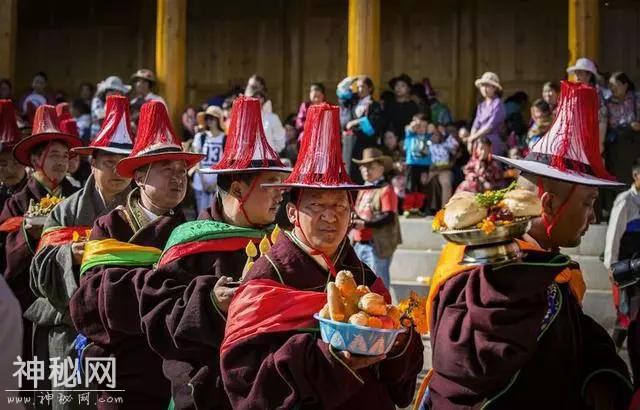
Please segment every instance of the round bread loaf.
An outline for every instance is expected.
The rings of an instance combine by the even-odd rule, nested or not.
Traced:
[[[540,216],[542,213],[542,205],[535,193],[525,190],[517,189],[506,193],[502,202],[503,204],[516,218],[521,217],[529,217]]]
[[[444,216],[444,221],[448,229],[463,229],[471,227],[479,223],[487,216],[488,210],[475,201],[475,197],[473,194],[469,195],[456,194],[445,207]]]

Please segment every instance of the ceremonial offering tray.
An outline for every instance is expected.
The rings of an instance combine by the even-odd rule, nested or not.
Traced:
[[[317,312],[313,317],[318,320],[322,339],[325,342],[331,345],[335,349],[361,355],[374,356],[385,354],[389,352],[393,346],[398,335],[407,331],[404,327],[397,329],[384,329],[374,328],[357,325],[350,323],[339,322],[322,318]]]

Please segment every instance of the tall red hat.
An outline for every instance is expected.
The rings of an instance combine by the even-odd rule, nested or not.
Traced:
[[[341,131],[339,117],[339,107],[324,103],[310,106],[307,112],[307,118],[305,122],[305,134],[296,164],[288,178],[281,183],[275,184],[262,184],[266,186],[288,188],[348,189],[346,190],[367,189],[375,187],[355,184],[348,175],[343,162],[341,147]]]
[[[181,143],[176,136],[169,119],[166,107],[161,101],[149,101],[142,105],[140,112],[138,130],[132,152],[129,156],[119,161],[115,170],[123,177],[133,177],[135,170],[141,167],[154,162],[169,160],[182,160],[186,162],[187,168],[191,168],[203,159],[203,155],[183,151]]]
[[[76,120],[72,118],[66,118],[61,120],[60,121],[60,129],[63,133],[75,136],[75,137],[79,138],[79,131],[78,129]]]
[[[21,133],[17,124],[17,119],[14,106],[11,100],[0,99],[0,152],[10,152],[18,141],[21,139]]]
[[[598,97],[596,89],[589,85],[567,81],[563,81],[561,85],[561,93],[558,111],[550,129],[533,147],[525,159],[518,160],[497,156],[495,158],[527,173],[575,184],[602,187],[613,187],[624,186],[609,175],[602,160],[600,149],[598,118]]]
[[[281,161],[278,155],[269,144],[263,129],[260,102],[256,98],[240,96],[234,101],[231,114],[229,131],[225,148],[221,161],[210,168],[200,169],[200,173],[233,173],[267,171],[274,171],[291,172],[291,168],[286,167]]]
[[[72,119],[72,117],[70,113],[70,106],[68,102],[61,102],[55,106],[58,119],[61,123],[64,120],[68,119]]]
[[[82,155],[91,155],[96,149],[115,154],[122,154],[127,155],[131,154],[133,143],[133,134],[130,128],[130,121],[129,102],[128,98],[120,95],[112,95],[107,97],[105,108],[105,118],[100,130],[96,136],[87,147],[74,148],[72,152]]]
[[[55,107],[51,105],[41,105],[36,110],[33,123],[32,135],[23,139],[16,144],[13,150],[13,154],[17,161],[22,164],[27,166],[31,166],[30,159],[30,154],[37,145],[54,141],[58,141],[67,145],[70,149],[77,147],[82,146],[82,141],[78,138],[70,134],[61,131]]]

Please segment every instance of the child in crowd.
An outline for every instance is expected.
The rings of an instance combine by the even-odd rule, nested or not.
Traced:
[[[456,192],[461,192],[463,191],[475,193],[481,193],[490,190],[498,189],[504,187],[504,173],[502,168],[499,163],[492,158],[492,143],[487,137],[481,137],[478,144],[476,146],[474,154],[467,164],[464,169],[465,179],[458,187]]]
[[[88,143],[91,137],[91,111],[90,107],[84,100],[80,99],[76,99],[71,103],[70,108],[70,114],[74,117],[78,129],[78,133],[81,139],[86,143]]]
[[[536,99],[531,108],[531,112],[532,124],[528,131],[527,138],[527,145],[529,149],[538,142],[549,129],[552,123],[552,111],[550,105],[542,99]]]
[[[439,209],[446,204],[452,195],[453,183],[453,176],[452,167],[459,145],[458,141],[454,136],[447,134],[444,126],[437,126],[429,123],[428,132],[431,137],[430,144],[431,159],[432,163],[430,167],[429,177],[429,181],[436,177],[440,187],[439,195],[440,199],[439,203],[432,200],[430,206],[433,211]]]
[[[296,127],[296,118],[295,114],[291,114],[285,121],[284,127],[285,131],[285,137],[286,143],[285,147],[283,151],[279,153],[282,159],[288,159],[291,164],[294,165],[297,159],[298,153],[298,143],[299,133]]]
[[[411,123],[405,128],[404,150],[406,155],[405,160],[407,170],[406,173],[406,184],[405,205],[410,207],[405,209],[407,216],[413,216],[420,215],[423,205],[423,200],[417,201],[413,198],[424,198],[424,193],[426,190],[426,182],[428,181],[429,169],[432,163],[431,155],[429,147],[430,143],[430,137],[428,133],[428,126],[427,117],[423,112],[413,115]]]

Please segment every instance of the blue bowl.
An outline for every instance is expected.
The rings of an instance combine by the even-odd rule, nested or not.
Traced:
[[[393,346],[398,334],[406,332],[406,328],[394,329],[382,329],[366,327],[348,323],[344,323],[322,318],[316,313],[314,317],[319,323],[322,340],[338,350],[345,351],[360,355],[375,356],[385,354],[389,352]]]

